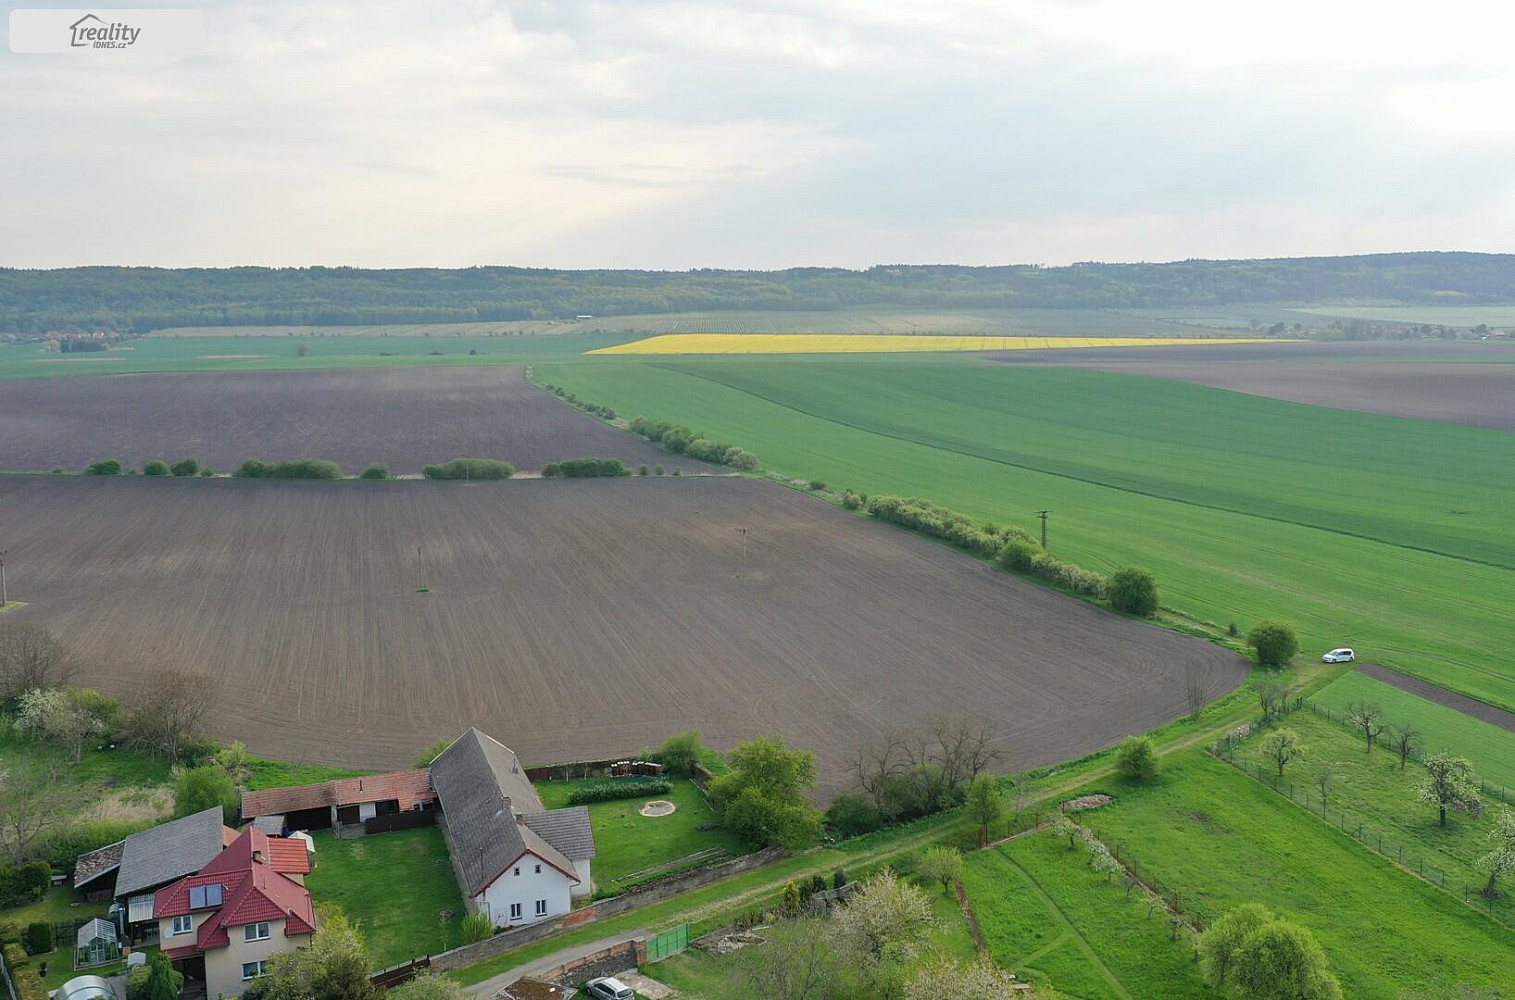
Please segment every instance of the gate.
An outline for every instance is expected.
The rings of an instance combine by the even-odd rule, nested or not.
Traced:
[[[653,963],[680,953],[688,947],[688,929],[686,924],[657,934],[648,940],[645,949],[647,963]]]

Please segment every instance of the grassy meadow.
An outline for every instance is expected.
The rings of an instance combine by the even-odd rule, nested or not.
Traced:
[[[1353,702],[1371,702],[1381,707],[1388,723],[1412,726],[1420,731],[1425,748],[1431,752],[1447,750],[1469,759],[1486,782],[1506,787],[1515,795],[1515,733],[1356,672],[1343,675],[1310,697],[1312,703],[1340,714]]]
[[[1457,896],[1482,887],[1488,875],[1477,864],[1491,847],[1488,838],[1502,803],[1491,799],[1479,817],[1449,811],[1446,827],[1439,826],[1437,808],[1417,802],[1416,790],[1427,774],[1422,766],[1411,759],[1401,771],[1396,753],[1378,742],[1371,754],[1365,752],[1366,742],[1362,734],[1306,709],[1294,712],[1276,725],[1298,734],[1305,753],[1286,767],[1283,779],[1278,781],[1276,765],[1262,754],[1262,734],[1256,733],[1237,745],[1232,759],[1250,774],[1260,774],[1280,794],[1300,803],[1411,870],[1421,872]],[[1515,900],[1508,898],[1490,904],[1477,903],[1506,924],[1515,925]],[[1323,772],[1329,776],[1323,808],[1320,783]]]
[[[939,355],[928,359],[637,361],[618,359],[537,367],[539,377],[629,416],[644,414],[683,423],[757,453],[768,468],[799,478],[820,477],[837,489],[920,495],[980,519],[1034,527],[1036,509],[1051,508],[1050,548],[1061,557],[1103,572],[1126,563],[1146,566],[1158,576],[1164,603],[1204,620],[1246,628],[1265,616],[1289,618],[1300,632],[1304,656],[1349,643],[1363,656],[1496,704],[1515,707],[1515,673],[1506,664],[1515,624],[1507,609],[1515,593],[1515,436],[1503,432],[1317,408],[1163,380],[1066,369],[1025,369]]]
[[[1189,750],[1166,757],[1160,776],[1144,786],[1112,781],[1100,789],[1114,794],[1117,802],[1080,818],[1169,897],[1177,893],[1184,911],[1209,923],[1240,903],[1259,902],[1314,931],[1349,997],[1398,997],[1403,991],[1445,989],[1458,982],[1485,987],[1508,984],[1508,970],[1515,967],[1515,933],[1450,893],[1430,885],[1371,852],[1343,832],[1227,764]]]

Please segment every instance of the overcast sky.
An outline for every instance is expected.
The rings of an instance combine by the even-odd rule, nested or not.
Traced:
[[[864,266],[880,262],[1013,263],[1310,255],[1417,249],[1515,250],[1515,71],[1507,3],[1466,4],[1137,2],[971,3],[816,0],[809,2],[275,2],[203,7],[209,38],[184,58],[128,52],[0,56],[0,266],[47,267],[79,264],[654,267]]]

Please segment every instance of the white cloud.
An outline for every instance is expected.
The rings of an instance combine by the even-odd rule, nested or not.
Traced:
[[[1515,220],[1514,66],[1486,46],[1511,22],[1502,5],[1447,3],[1400,12],[1384,4],[1042,3],[725,2],[289,3],[211,8],[216,41],[189,59],[0,55],[0,264],[21,267],[80,263],[644,266],[762,266],[952,260],[978,263],[1326,253],[1434,247],[1504,250]]]

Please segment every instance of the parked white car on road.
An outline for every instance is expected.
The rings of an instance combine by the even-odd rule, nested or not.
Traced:
[[[1355,658],[1354,651],[1350,648],[1337,648],[1323,655],[1322,660],[1325,663],[1331,663],[1352,662]]]

